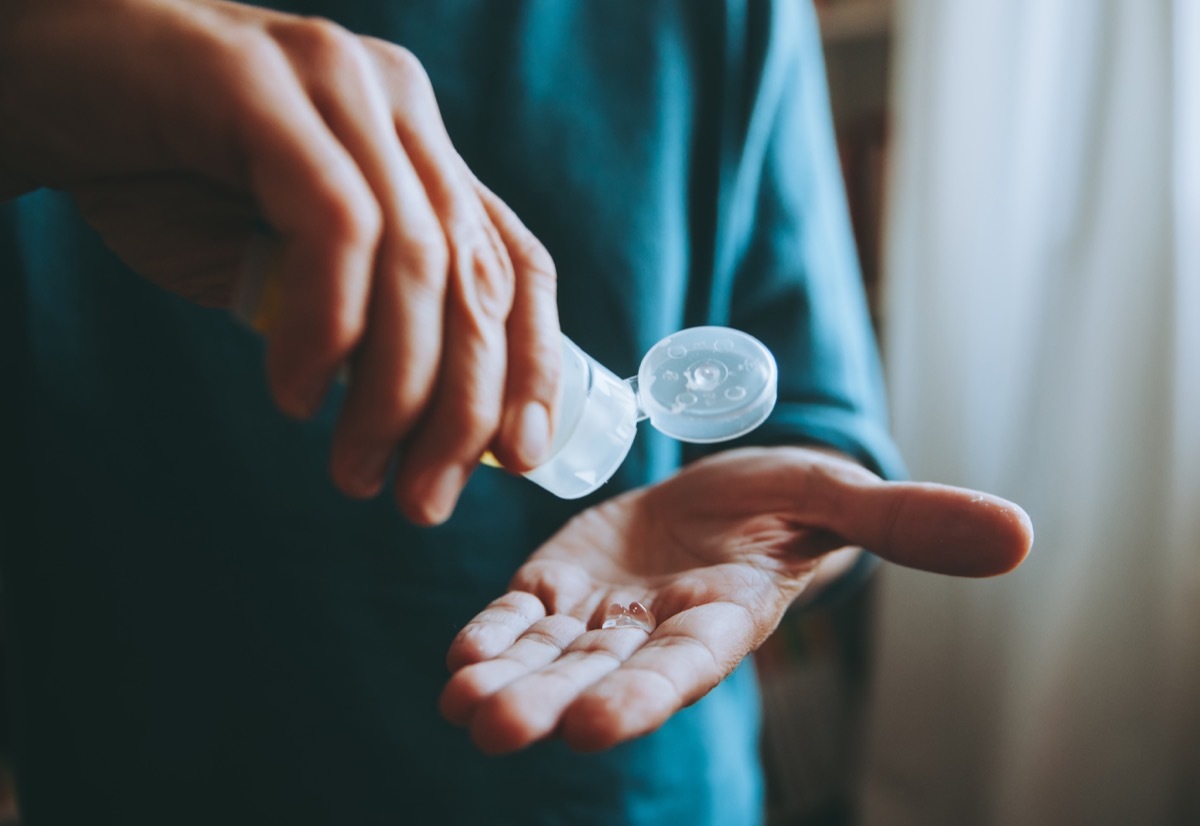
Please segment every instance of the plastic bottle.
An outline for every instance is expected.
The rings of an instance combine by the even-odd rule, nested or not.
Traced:
[[[524,476],[564,499],[578,498],[594,491],[613,475],[632,447],[638,421],[648,418],[655,429],[681,441],[708,443],[729,440],[750,432],[765,420],[773,408],[777,397],[777,367],[769,350],[750,335],[725,327],[706,326],[687,329],[659,341],[644,357],[636,377],[623,381],[564,336],[562,398],[548,460]]]
[[[614,474],[631,449],[639,421],[648,417],[654,428],[681,441],[706,443],[730,440],[751,431],[767,418],[777,398],[777,367],[771,352],[760,342],[746,333],[725,327],[707,326],[686,329],[661,340],[644,355],[637,376],[623,381],[563,335],[562,394],[547,460],[523,476],[562,498],[575,499],[595,491]],[[261,244],[250,247],[232,309],[239,319],[260,332],[269,329],[278,305],[279,282],[272,271],[270,247]]]

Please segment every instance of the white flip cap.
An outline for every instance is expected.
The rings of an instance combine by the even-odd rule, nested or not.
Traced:
[[[750,335],[730,328],[707,326],[686,329],[661,340],[644,356],[639,369],[637,389],[639,406],[657,430],[678,440],[697,443],[718,442],[735,438],[755,429],[768,417],[777,399],[778,369],[774,358],[765,345]]]

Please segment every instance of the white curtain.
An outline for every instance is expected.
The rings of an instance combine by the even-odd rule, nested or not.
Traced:
[[[1200,824],[1200,0],[899,0],[886,268],[885,349],[897,436],[916,477],[988,489],[1026,505],[1038,534],[1033,554],[1017,572],[994,580],[963,582],[888,568],[880,578],[863,807],[865,823],[898,826],[1045,824]]]

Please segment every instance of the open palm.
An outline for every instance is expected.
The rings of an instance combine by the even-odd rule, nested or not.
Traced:
[[[844,547],[864,546],[893,563],[952,575],[987,576],[1011,570],[1025,557],[1033,537],[1027,516],[1015,505],[977,492],[933,484],[888,483],[847,460],[802,447],[734,450],[697,462],[662,484],[636,490],[583,512],[533,554],[512,579],[509,592],[492,603],[458,634],[447,657],[454,674],[442,695],[442,712],[453,722],[468,726],[480,749],[498,753],[512,751],[556,733],[580,751],[602,749],[656,729],[675,712],[705,695],[768,637],[790,604],[805,591],[826,554]],[[643,603],[659,621],[652,634],[637,628],[600,629],[607,607]]]

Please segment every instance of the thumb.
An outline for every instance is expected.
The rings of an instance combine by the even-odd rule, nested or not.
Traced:
[[[1007,573],[1022,562],[1033,544],[1033,526],[1024,509],[1002,498],[972,490],[931,483],[921,483],[841,480],[826,488],[832,499],[828,512],[828,527],[852,544],[861,545],[885,560],[911,568],[957,576],[984,577]]]

